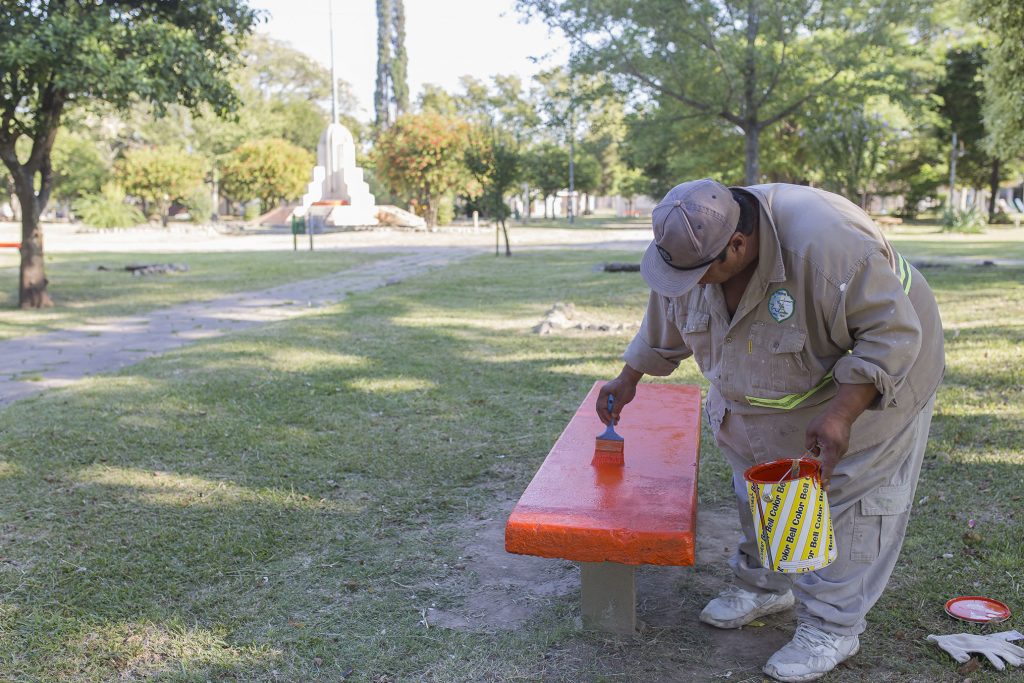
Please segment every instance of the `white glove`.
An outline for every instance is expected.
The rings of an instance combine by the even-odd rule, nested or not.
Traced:
[[[1012,644],[1008,641],[1023,639],[1024,635],[1014,630],[988,635],[977,635],[964,633],[947,635],[928,635],[927,640],[935,643],[943,650],[953,657],[957,662],[964,663],[968,661],[972,652],[982,654],[987,658],[996,669],[1001,671],[1005,669],[1004,660],[1014,666],[1024,664],[1024,648]]]

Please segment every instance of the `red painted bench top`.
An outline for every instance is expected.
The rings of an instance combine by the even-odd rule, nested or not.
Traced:
[[[594,410],[601,381],[593,386],[513,510],[506,526],[506,548],[507,552],[587,562],[615,562],[625,564],[692,565],[694,561],[701,398],[700,388],[693,385],[639,384],[636,398],[624,408],[616,430],[625,438],[625,466],[592,466],[595,437],[605,429]]]

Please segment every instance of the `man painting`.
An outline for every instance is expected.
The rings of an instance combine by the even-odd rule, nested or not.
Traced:
[[[626,350],[622,372],[603,387],[596,405],[602,421],[616,420],[643,375],[666,376],[691,354],[710,384],[705,408],[717,443],[732,469],[742,532],[741,543],[730,561],[736,582],[706,606],[700,620],[720,628],[737,628],[760,616],[796,607],[797,627],[793,640],[768,659],[763,671],[780,681],[810,681],[818,678],[858,651],[867,613],[883,592],[900,551],[925,448],[935,396],[944,368],[942,329],[934,296],[921,274],[896,252],[866,214],[844,198],[813,188],[781,184],[728,188],[711,179],[686,182],[672,189],[652,212],[654,238],[640,266],[651,293],[643,325]],[[838,557],[827,568],[802,574],[779,574],[760,565],[743,472],[756,463],[799,456],[809,450],[821,459],[823,483],[828,487]],[[607,410],[607,395],[615,396],[614,415]]]

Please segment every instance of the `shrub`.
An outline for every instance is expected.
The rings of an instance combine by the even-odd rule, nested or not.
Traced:
[[[151,208],[156,208],[165,226],[168,222],[169,212],[172,202],[183,199],[197,186],[202,183],[205,173],[202,159],[179,148],[171,146],[128,149],[115,166],[116,176],[128,193],[140,199]]]
[[[234,150],[224,161],[221,168],[221,188],[224,194],[238,201],[259,199],[268,210],[282,200],[289,201],[301,197],[307,187],[316,158],[307,151],[282,139],[269,138],[246,142]]]
[[[243,219],[246,221],[253,221],[261,215],[261,202],[258,200],[254,200],[249,202],[244,205],[243,214]]]
[[[102,193],[83,197],[74,202],[73,207],[76,214],[85,224],[98,228],[130,227],[145,222],[145,217],[141,211],[125,202],[124,194],[115,187],[109,185],[104,187]]]
[[[445,196],[440,199],[438,204],[437,221],[437,225],[449,225],[454,219],[455,212],[454,203],[454,199],[450,196]]]
[[[978,211],[974,206],[964,211],[948,210],[944,211],[941,221],[942,228],[944,232],[950,232],[971,233],[975,234],[983,232],[987,222],[987,217],[985,213]]]
[[[213,210],[213,202],[210,190],[205,184],[199,186],[182,199],[181,203],[187,208],[192,222],[199,224],[205,223],[209,221]]]

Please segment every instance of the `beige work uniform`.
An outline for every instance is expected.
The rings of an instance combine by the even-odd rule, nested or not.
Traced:
[[[705,410],[717,442],[732,467],[743,538],[730,563],[739,581],[762,590],[782,591],[793,584],[800,618],[832,632],[849,635],[864,631],[864,617],[884,589],[901,547],[923,456],[936,391],[944,370],[943,335],[935,298],[921,274],[900,256],[864,212],[840,196],[804,186],[774,184],[746,187],[761,205],[758,264],[733,316],[729,315],[720,285],[700,285],[681,297],[668,298],[652,292],[643,324],[622,357],[632,368],[654,376],[668,375],[691,354],[710,384]],[[742,472],[755,463],[802,455],[806,428],[837,392],[837,383],[872,383],[880,394],[874,405],[853,423],[849,451],[836,467],[829,492],[838,556],[831,566],[808,574],[784,575],[760,567]]]

